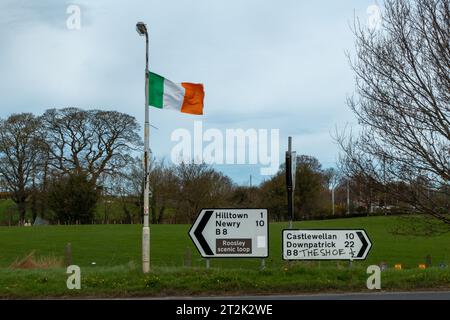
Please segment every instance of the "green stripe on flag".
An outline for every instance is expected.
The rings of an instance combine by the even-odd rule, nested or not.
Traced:
[[[164,78],[161,76],[151,72],[149,74],[149,105],[152,106],[159,108],[163,108],[163,104],[164,84]]]

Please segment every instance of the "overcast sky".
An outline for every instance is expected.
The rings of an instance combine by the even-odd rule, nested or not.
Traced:
[[[204,129],[212,128],[225,129],[247,128],[280,129],[280,162],[283,156],[289,134],[293,137],[294,151],[317,157],[325,167],[334,167],[338,156],[338,148],[331,137],[332,131],[356,120],[344,102],[354,91],[354,76],[349,67],[345,52],[353,52],[353,38],[350,28],[355,14],[365,22],[367,18],[367,9],[375,0],[308,1],[294,0],[162,0],[122,1],[0,0],[0,118],[16,112],[31,112],[38,114],[49,108],[75,107],[94,109],[116,110],[134,115],[143,127],[144,117],[144,40],[134,31],[137,20],[146,22],[150,30],[150,69],[175,82],[196,82],[205,84],[205,115],[201,117],[150,108],[151,123],[159,129],[151,129],[151,149],[157,157],[170,157],[171,150],[176,143],[170,140],[171,133],[179,127],[193,131],[193,120],[202,120]],[[247,184],[251,173],[255,183],[261,182],[259,167],[248,165],[228,165],[218,167],[240,184]],[[68,30],[66,23],[70,15],[66,11],[70,4],[78,5],[81,10],[81,29]]]

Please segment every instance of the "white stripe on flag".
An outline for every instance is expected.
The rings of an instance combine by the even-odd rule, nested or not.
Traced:
[[[164,87],[163,104],[163,108],[166,109],[171,109],[175,110],[180,111],[184,100],[185,93],[185,89],[180,85],[182,84],[176,84],[170,81],[171,80],[164,79]]]

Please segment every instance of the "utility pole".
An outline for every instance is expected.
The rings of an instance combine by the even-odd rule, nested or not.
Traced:
[[[252,176],[250,173],[250,188],[252,188]]]
[[[149,216],[149,163],[150,159],[149,155],[150,151],[149,142],[149,70],[148,62],[149,58],[149,41],[147,27],[143,22],[138,22],[136,25],[136,30],[140,36],[145,36],[146,44],[146,57],[145,80],[145,114],[144,137],[144,209],[142,240],[142,267],[143,273],[148,273],[150,270],[150,239]]]

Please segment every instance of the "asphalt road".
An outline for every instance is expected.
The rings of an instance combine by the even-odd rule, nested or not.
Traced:
[[[233,300],[450,300],[450,291],[424,291],[422,292],[384,292],[362,293],[340,293],[318,294],[284,295],[249,296],[225,296],[203,297],[170,297],[156,298],[152,297],[148,298],[140,298],[138,299],[153,300]]]

